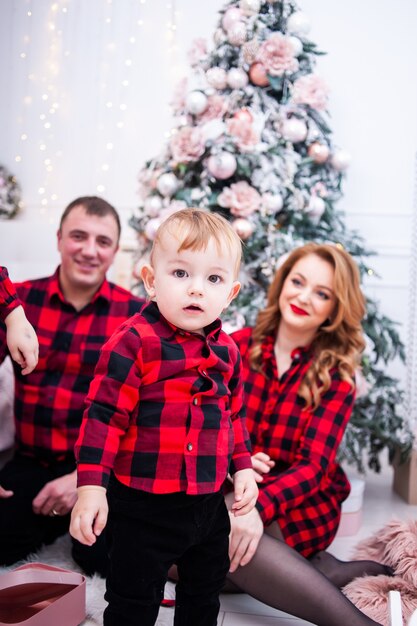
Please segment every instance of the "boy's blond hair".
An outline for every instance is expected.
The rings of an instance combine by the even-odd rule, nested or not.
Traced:
[[[198,250],[205,249],[210,239],[214,239],[219,253],[224,253],[225,249],[235,258],[234,271],[235,279],[238,276],[242,258],[242,241],[227,220],[218,214],[195,208],[188,208],[176,212],[169,216],[158,228],[153,244],[150,257],[151,264],[153,264],[153,259],[156,247],[160,245],[164,235],[168,233],[176,238],[179,244],[178,251],[187,250]]]

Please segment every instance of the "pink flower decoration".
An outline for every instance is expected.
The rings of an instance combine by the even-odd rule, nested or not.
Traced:
[[[243,151],[250,150],[258,143],[260,138],[253,126],[251,121],[243,119],[243,120],[233,118],[227,121],[227,130],[229,134],[233,136],[239,149]]]
[[[223,96],[215,94],[208,97],[207,106],[203,113],[199,116],[202,123],[215,119],[222,118],[227,111],[228,107],[228,104],[226,100]]]
[[[204,152],[205,146],[202,134],[199,128],[193,127],[185,126],[180,128],[170,141],[170,148],[173,159],[176,163],[184,163],[198,160]]]
[[[241,181],[231,185],[230,187],[225,187],[224,189],[218,198],[218,204],[225,208],[229,208],[232,214],[238,217],[247,217],[260,208],[261,202],[261,196],[256,190],[245,181]]]
[[[187,91],[188,79],[184,78],[179,81],[174,90],[173,96],[172,98],[171,105],[173,109],[175,114],[178,114],[184,111],[185,107]]]
[[[192,67],[197,65],[203,58],[207,56],[207,44],[205,38],[197,38],[193,40],[193,41],[190,49],[187,54],[188,60]]]
[[[279,33],[274,33],[265,41],[261,45],[257,54],[257,60],[262,63],[267,72],[273,76],[281,76],[286,72],[294,72],[299,68],[298,60],[294,57],[295,50],[290,38]]]
[[[318,76],[314,74],[309,74],[299,78],[294,82],[292,98],[295,103],[300,104],[305,104],[317,110],[323,110],[326,108],[329,91],[327,84]]]

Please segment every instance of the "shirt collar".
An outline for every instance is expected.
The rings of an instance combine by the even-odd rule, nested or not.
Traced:
[[[62,291],[59,281],[59,275],[60,265],[52,275],[47,288],[50,303],[54,298],[57,298],[63,303],[69,304],[68,303]],[[100,299],[110,302],[112,297],[111,291],[111,287],[109,281],[105,278],[103,282],[100,287],[94,295],[91,302],[94,302]]]

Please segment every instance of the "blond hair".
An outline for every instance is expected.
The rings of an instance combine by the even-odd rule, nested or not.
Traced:
[[[337,245],[309,243],[292,251],[288,257],[277,271],[274,279],[268,291],[267,306],[259,313],[253,332],[253,343],[250,353],[250,364],[255,370],[262,371],[262,356],[261,345],[264,338],[270,334],[275,335],[280,321],[279,298],[285,281],[294,266],[300,259],[312,254],[328,262],[334,268],[334,280],[333,289],[336,301],[332,319],[326,324],[320,327],[311,345],[313,353],[312,363],[299,387],[298,394],[306,401],[306,408],[316,409],[320,402],[321,396],[329,389],[331,382],[330,370],[336,368],[339,372],[342,379],[347,381],[354,387],[355,371],[360,362],[360,356],[365,346],[361,323],[366,311],[364,297],[360,288],[360,277],[358,267],[350,255]]]
[[[242,241],[227,220],[219,214],[195,208],[188,208],[173,213],[160,225],[156,233],[151,252],[150,260],[152,264],[155,250],[166,233],[175,236],[179,243],[178,252],[185,250],[205,250],[210,239],[214,240],[220,254],[226,249],[235,260],[234,269],[234,275],[236,279],[240,269],[242,254]]]

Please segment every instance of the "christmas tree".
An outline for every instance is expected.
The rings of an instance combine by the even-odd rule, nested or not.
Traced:
[[[230,328],[253,324],[258,310],[264,306],[266,290],[282,255],[306,241],[331,242],[348,250],[355,258],[362,274],[372,272],[366,261],[370,254],[359,234],[346,228],[343,214],[336,209],[349,159],[348,153],[334,144],[327,113],[328,87],[316,71],[316,61],[322,53],[308,37],[309,19],[292,0],[231,0],[222,10],[211,50],[201,38],[196,40],[189,54],[191,73],[180,84],[173,99],[174,127],[161,154],[147,162],[139,174],[141,203],[130,223],[139,232],[139,256],[146,256],[158,226],[170,213],[187,206],[196,206],[220,213],[228,219],[245,243],[241,293],[228,310],[226,321]],[[340,458],[364,471],[365,465],[379,472],[381,451],[387,450],[391,461],[396,450],[405,456],[411,445],[412,437],[401,407],[402,393],[397,382],[383,371],[387,362],[397,355],[404,360],[404,351],[394,323],[378,311],[377,303],[367,298],[368,310],[364,326],[369,345],[362,362],[360,393],[340,451]]]

